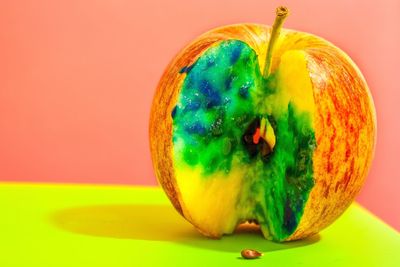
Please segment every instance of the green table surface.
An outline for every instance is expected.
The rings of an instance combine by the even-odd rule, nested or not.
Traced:
[[[357,204],[353,204],[338,221],[319,234],[306,240],[280,244],[264,240],[256,229],[242,229],[235,234],[216,240],[206,238],[197,233],[171,206],[161,189],[154,187],[30,184],[0,183],[0,267],[42,267],[139,266],[304,266],[323,266],[400,266],[400,235],[373,215]],[[244,260],[240,258],[240,251],[245,248],[253,248],[264,252],[264,257],[254,260]]]

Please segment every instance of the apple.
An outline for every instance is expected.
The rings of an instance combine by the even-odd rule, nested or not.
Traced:
[[[338,218],[351,203],[362,186],[367,175],[373,155],[376,136],[376,118],[374,106],[367,84],[361,73],[348,55],[327,41],[315,35],[281,28],[288,13],[287,7],[279,7],[273,27],[255,24],[237,24],[214,29],[200,36],[187,46],[174,58],[165,71],[158,85],[152,105],[150,121],[150,144],[154,170],[158,180],[177,211],[206,236],[217,238],[233,232],[238,225],[251,221],[258,224],[265,238],[276,241],[296,240],[315,234]]]

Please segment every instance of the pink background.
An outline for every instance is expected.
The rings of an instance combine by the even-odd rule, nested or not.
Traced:
[[[359,202],[400,231],[400,160],[400,90],[399,86],[400,38],[400,0],[365,1],[361,0],[309,1],[223,0],[147,1],[115,0],[11,1],[1,0],[0,5],[0,181],[17,181],[130,184],[155,185],[148,146],[148,120],[152,97],[159,78],[170,59],[189,41],[206,30],[222,25],[243,22],[272,24],[275,6],[286,4],[292,10],[285,27],[314,33],[331,41],[348,53],[359,66],[368,81],[376,104],[378,120],[378,140],[375,159],[367,183],[358,198]]]

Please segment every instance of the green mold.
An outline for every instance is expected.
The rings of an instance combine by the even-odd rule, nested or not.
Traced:
[[[213,179],[212,174],[216,172],[224,172],[228,180],[233,160],[247,165],[249,170],[243,179],[243,183],[249,183],[252,192],[246,194],[245,202],[254,205],[253,213],[244,215],[253,217],[244,219],[256,219],[264,233],[277,240],[283,240],[294,232],[300,220],[310,191],[314,184],[312,156],[316,145],[310,114],[297,111],[295,105],[290,102],[286,107],[275,107],[273,103],[266,103],[259,98],[278,93],[285,88],[272,88],[274,74],[267,80],[261,75],[257,53],[244,42],[237,40],[222,41],[206,50],[194,64],[181,69],[181,75],[186,75],[180,93],[177,104],[173,111],[173,141],[184,144],[175,148],[176,160],[181,160],[186,164],[193,167],[201,166],[204,179]],[[271,153],[263,156],[261,144],[247,144],[246,135],[261,118],[267,118],[275,132],[276,144]],[[258,111],[266,110],[263,105],[283,110],[280,115],[262,114]]]

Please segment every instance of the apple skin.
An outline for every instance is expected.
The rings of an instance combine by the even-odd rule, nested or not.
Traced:
[[[352,202],[364,183],[373,157],[376,140],[376,116],[373,101],[366,82],[358,68],[344,52],[322,38],[306,33],[282,29],[279,41],[276,46],[273,56],[271,71],[276,69],[284,52],[290,50],[301,50],[306,53],[307,67],[313,88],[313,94],[315,107],[314,120],[314,127],[317,146],[313,155],[314,186],[310,193],[304,209],[303,215],[295,231],[283,241],[302,239],[318,232],[329,225],[342,214]],[[149,132],[150,136],[150,146],[154,169],[157,178],[176,210],[205,235],[219,238],[200,225],[196,224],[185,211],[185,206],[181,198],[180,190],[177,185],[173,165],[173,122],[171,113],[176,104],[184,78],[180,73],[181,69],[194,63],[206,49],[219,41],[233,39],[243,41],[256,51],[259,57],[260,68],[264,67],[271,27],[257,24],[237,24],[214,29],[200,36],[182,50],[167,67],[159,83],[154,97],[151,111]]]

